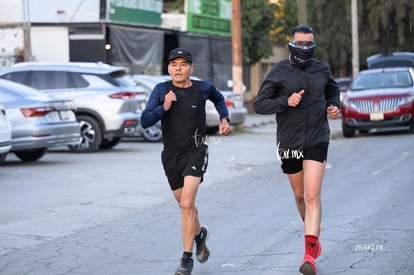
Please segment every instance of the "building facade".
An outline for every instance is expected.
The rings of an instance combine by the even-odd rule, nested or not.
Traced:
[[[131,74],[144,74],[159,75],[167,73],[166,62],[169,51],[176,47],[185,47],[193,52],[196,76],[213,81],[219,89],[229,89],[227,82],[232,79],[231,10],[231,0],[186,0],[186,13],[163,13],[163,0],[13,0],[0,0],[0,67],[7,67],[17,62],[28,61],[60,62],[73,61],[103,62],[128,68]],[[247,102],[254,100],[261,81],[268,68],[274,63],[287,56],[287,49],[275,47],[274,56],[248,68],[243,68],[243,81],[247,89],[243,96]]]

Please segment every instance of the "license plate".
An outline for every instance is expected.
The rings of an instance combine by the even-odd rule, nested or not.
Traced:
[[[61,111],[59,112],[61,120],[64,121],[74,121],[76,119],[74,113],[71,111]]]
[[[370,120],[373,121],[380,121],[384,120],[384,114],[379,112],[375,112],[377,113],[370,113]]]

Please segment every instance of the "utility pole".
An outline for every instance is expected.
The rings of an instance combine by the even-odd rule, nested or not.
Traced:
[[[24,41],[24,47],[23,51],[24,61],[32,61],[31,42],[31,23],[30,12],[30,8],[28,0],[23,0],[23,11],[24,21],[23,25]]]
[[[307,13],[306,4],[306,0],[296,0],[297,10],[298,24],[301,25],[307,25]]]
[[[242,54],[241,41],[242,43],[241,34],[241,9],[240,0],[232,0],[232,79],[233,87],[232,85],[233,92],[239,93],[243,93],[244,89],[243,81],[242,66]]]
[[[351,18],[352,24],[351,22],[352,28],[352,77],[355,78],[359,73],[359,44],[358,23],[358,13],[357,0],[351,0]]]

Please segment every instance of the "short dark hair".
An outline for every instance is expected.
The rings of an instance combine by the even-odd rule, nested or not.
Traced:
[[[307,25],[298,25],[291,30],[290,37],[293,38],[296,33],[314,34],[313,33],[313,31],[311,27]]]

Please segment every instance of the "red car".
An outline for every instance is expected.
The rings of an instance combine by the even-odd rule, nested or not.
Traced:
[[[414,125],[414,70],[410,67],[402,67],[398,68],[393,68],[371,69],[360,72],[351,85],[342,103],[341,111],[342,117],[342,129],[344,137],[353,137],[356,130],[367,133],[374,129],[413,129]]]

